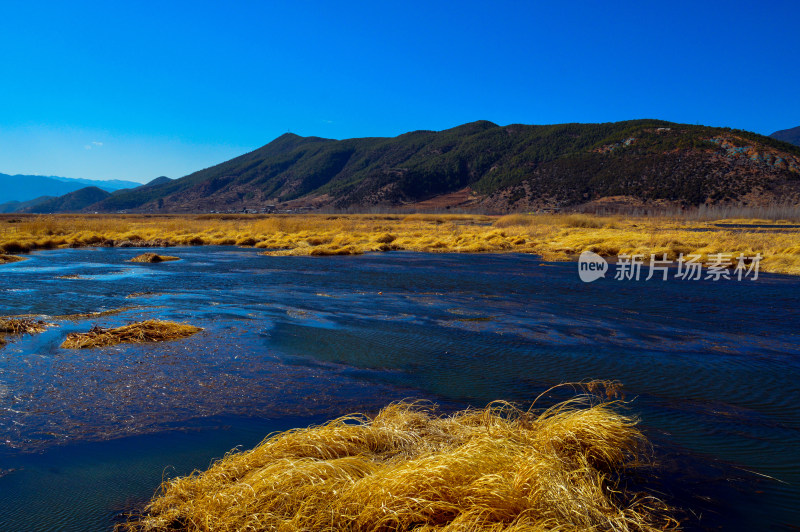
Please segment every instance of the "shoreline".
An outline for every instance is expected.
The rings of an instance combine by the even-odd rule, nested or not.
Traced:
[[[1,264],[25,260],[24,253],[45,249],[100,247],[162,248],[185,245],[230,245],[263,249],[262,254],[276,256],[317,256],[350,255],[401,250],[436,253],[523,253],[536,255],[547,261],[574,261],[585,250],[612,260],[622,254],[663,257],[674,262],[681,255],[699,255],[706,265],[718,254],[761,256],[760,272],[800,275],[800,225],[785,221],[727,219],[704,222],[661,218],[644,218],[574,214],[552,214],[489,216],[485,215],[313,215],[86,215],[0,216],[0,250]]]

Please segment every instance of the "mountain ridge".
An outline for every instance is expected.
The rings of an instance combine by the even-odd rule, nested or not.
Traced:
[[[800,148],[776,139],[741,130],[674,123],[651,119],[596,124],[498,125],[488,121],[472,122],[441,131],[413,131],[394,137],[371,137],[337,140],[286,133],[256,150],[169,182],[119,192],[83,209],[87,212],[196,212],[250,210],[317,208],[360,210],[380,206],[436,205],[437,198],[458,198],[459,204],[501,212],[569,207],[616,198],[632,202],[686,206],[718,203],[756,205],[784,202],[800,203]]]
[[[82,188],[64,195],[34,204],[14,212],[29,213],[79,212],[87,207],[111,196],[112,194],[95,186]]]
[[[22,202],[14,200],[0,204],[0,213],[8,213],[21,212],[28,208],[57,198],[56,196],[41,196],[30,200],[24,201]]]
[[[139,186],[139,183],[120,180],[93,180],[78,178],[69,178],[57,176],[47,176],[20,174],[13,175],[0,173],[0,204],[5,204],[16,201],[22,203],[44,196],[59,196],[90,186],[94,186],[110,192],[120,190],[126,186]]]
[[[141,185],[141,183],[132,181],[115,179],[104,179],[100,180],[80,178],[74,178],[55,176],[44,176],[46,177],[64,182],[78,183],[87,186],[94,186],[110,192],[115,190],[119,190],[129,188],[134,188]]]
[[[794,145],[800,146],[800,126],[793,128],[782,130],[777,131],[771,134],[770,137],[779,140],[790,143]]]

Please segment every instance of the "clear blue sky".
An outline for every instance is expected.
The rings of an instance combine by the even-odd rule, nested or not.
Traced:
[[[646,117],[747,129],[764,134],[800,125],[800,2],[792,0],[768,2],[521,2],[375,2],[139,2],[46,2],[1,0],[0,19],[0,172],[146,181],[162,174],[176,178],[256,148],[285,132],[336,138],[395,135],[414,129],[443,129],[480,118],[499,123],[603,122]]]

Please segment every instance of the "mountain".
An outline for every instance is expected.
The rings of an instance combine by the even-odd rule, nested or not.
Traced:
[[[168,183],[172,181],[173,180],[166,176],[160,176],[139,187],[139,188],[156,186],[157,185]]]
[[[31,207],[56,198],[52,196],[43,196],[30,200],[22,202],[16,201],[11,201],[0,204],[0,213],[12,213],[21,211],[29,207]]]
[[[53,176],[48,176],[54,179],[65,182],[75,183],[87,186],[94,186],[110,192],[123,189],[135,188],[142,185],[138,182],[122,180],[95,180],[79,178],[72,178]]]
[[[0,173],[0,203],[15,201],[23,202],[43,196],[59,196],[83,188],[88,185],[97,187],[107,191],[112,191],[132,187],[139,187],[140,183],[116,180],[106,181],[97,181],[85,179],[77,179],[54,176],[22,175],[9,175]]]
[[[356,210],[378,205],[480,206],[493,212],[561,207],[597,202],[681,205],[714,204],[718,203],[757,205],[800,201],[800,147],[746,131],[681,124],[648,119],[600,124],[515,125],[501,126],[482,120],[442,131],[415,131],[392,138],[362,138],[339,140],[284,134],[260,149],[170,182],[118,192],[84,210],[88,211],[181,212],[257,209],[277,204],[281,207],[325,207]]]
[[[783,130],[777,131],[771,134],[770,137],[799,146],[800,146],[800,126],[794,128]]]
[[[111,196],[112,194],[97,187],[85,187],[62,196],[37,203],[22,209],[16,212],[37,213],[78,212],[90,205],[97,203]]]
[[[568,206],[620,196],[643,202],[661,201],[684,204],[735,202],[764,203],[797,199],[800,188],[800,148],[749,132],[648,120],[598,124],[565,124],[546,126],[513,125],[501,127],[483,120],[440,132],[416,131],[395,137],[334,140],[285,134],[255,151],[163,185],[122,192],[94,206],[92,210],[191,211],[257,208],[280,202],[341,208],[410,204],[469,189],[478,202],[494,210]]]

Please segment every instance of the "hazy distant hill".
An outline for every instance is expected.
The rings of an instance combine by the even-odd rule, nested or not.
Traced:
[[[777,131],[771,134],[770,137],[786,142],[799,146],[800,146],[800,126],[794,128],[783,130]]]
[[[83,188],[88,185],[97,187],[107,191],[112,191],[127,188],[140,186],[140,183],[119,180],[101,181],[96,181],[85,179],[77,179],[54,176],[20,175],[9,175],[0,173],[0,203],[5,203],[13,201],[23,202],[43,196],[59,196]]]
[[[30,200],[22,202],[16,201],[11,201],[0,204],[0,213],[10,213],[17,212],[55,198],[52,196],[43,196]]]
[[[97,187],[85,187],[62,196],[50,199],[25,208],[16,212],[39,213],[78,212],[90,205],[94,204],[111,196],[109,192],[103,190]]]
[[[443,131],[415,131],[392,138],[364,138],[336,140],[285,134],[257,150],[177,180],[116,193],[86,210],[172,211],[177,212],[258,208],[281,202],[303,205],[358,209],[376,205],[400,205],[428,201],[466,191],[475,203],[497,211],[566,206],[621,197],[633,201],[694,205],[704,203],[767,204],[788,201],[800,202],[800,148],[751,132],[648,120],[598,124],[520,125],[499,126],[483,120]]]
[[[97,180],[78,178],[71,178],[55,176],[48,176],[57,180],[67,182],[72,182],[85,185],[86,186],[97,186],[97,187],[110,192],[112,191],[138,187],[142,183],[124,180]]]
[[[140,186],[140,188],[143,187],[150,187],[163,184],[168,183],[172,181],[173,180],[166,176],[161,176],[152,180],[145,184]]]

